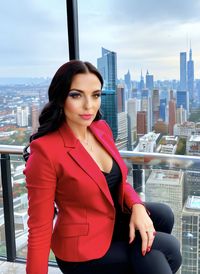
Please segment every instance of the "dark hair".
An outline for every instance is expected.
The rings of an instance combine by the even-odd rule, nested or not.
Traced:
[[[33,134],[30,138],[30,142],[33,140],[45,135],[50,132],[57,130],[65,120],[65,117],[63,109],[64,103],[68,95],[74,76],[81,73],[91,73],[95,74],[101,83],[101,89],[103,86],[103,80],[101,75],[97,69],[90,63],[77,60],[73,60],[64,64],[58,69],[53,78],[49,87],[48,93],[49,101],[44,107],[39,117],[39,127],[37,132]],[[98,111],[94,121],[101,119],[101,115],[100,111]]]

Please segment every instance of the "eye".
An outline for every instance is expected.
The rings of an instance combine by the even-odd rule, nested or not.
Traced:
[[[94,99],[95,98],[97,98],[101,97],[101,93],[100,92],[98,93],[93,94]]]
[[[68,96],[73,98],[74,99],[80,98],[81,96],[82,95],[78,92],[70,92],[68,95]]]

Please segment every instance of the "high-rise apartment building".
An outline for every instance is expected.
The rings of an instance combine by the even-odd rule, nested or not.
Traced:
[[[192,50],[190,47],[189,57],[189,61],[187,63],[187,86],[189,94],[189,98],[192,99],[194,98],[194,63],[192,59]]]
[[[180,90],[182,90],[186,91],[187,87],[187,83],[186,80],[187,82],[186,73],[186,52],[180,52]]]
[[[116,140],[118,133],[117,111],[117,97],[116,93],[117,73],[117,54],[102,47],[102,55],[101,57],[97,59],[97,66],[103,78],[104,82],[104,84],[102,92],[102,101],[101,106],[103,117],[108,123],[110,126],[112,130],[115,141]]]
[[[186,122],[187,120],[187,112],[182,106],[182,104],[178,109],[177,107],[176,114],[176,121],[178,124],[182,124]]]
[[[39,119],[38,121],[39,115],[39,106],[33,105],[32,106],[31,116],[32,120],[32,131],[34,134],[37,130],[39,125]]]
[[[29,124],[29,107],[27,106],[23,106],[21,107],[17,107],[16,117],[17,125],[17,126],[22,127],[27,127]]]

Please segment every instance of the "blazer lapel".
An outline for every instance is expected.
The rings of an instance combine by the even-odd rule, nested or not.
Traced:
[[[98,166],[92,158],[79,141],[74,135],[73,133],[66,123],[64,123],[59,130],[60,133],[63,139],[64,145],[66,147],[70,148],[67,152],[74,161],[83,169],[98,186],[103,193],[112,205],[114,205],[105,177],[102,173]]]

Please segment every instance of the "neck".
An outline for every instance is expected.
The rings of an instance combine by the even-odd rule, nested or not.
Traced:
[[[74,134],[77,139],[79,139],[79,141],[83,141],[88,139],[89,131],[88,127],[75,127],[70,124],[70,123],[67,123],[70,128]]]

